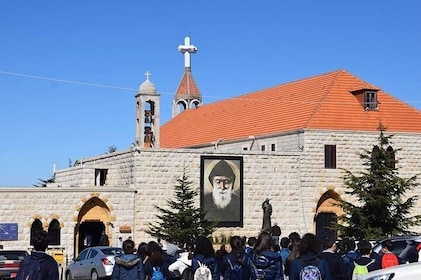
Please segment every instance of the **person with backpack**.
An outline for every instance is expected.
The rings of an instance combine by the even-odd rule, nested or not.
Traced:
[[[341,255],[337,251],[336,240],[335,236],[331,235],[327,235],[323,241],[323,247],[324,249],[321,254],[321,258],[325,260],[328,264],[332,280],[350,280],[350,276],[348,272],[349,271],[345,265],[345,263]]]
[[[210,273],[213,280],[220,280],[220,272],[217,261],[214,249],[211,242],[208,238],[202,236],[198,236],[195,243],[195,248],[194,255],[192,259],[192,270],[194,274],[194,279],[201,279],[197,276],[201,273],[206,273],[206,274]]]
[[[381,268],[385,268],[397,265],[399,265],[399,260],[397,256],[392,252],[393,248],[393,245],[391,241],[389,240],[387,240],[382,243],[382,248],[381,250],[383,254],[380,259]]]
[[[332,280],[328,264],[325,260],[319,257],[320,251],[320,242],[316,236],[311,233],[307,233],[302,237],[298,246],[299,256],[293,260],[290,268],[289,275],[289,280],[294,280],[311,279],[317,280],[321,279],[326,280]]]
[[[158,243],[154,241],[150,241],[148,244],[148,257],[144,265],[144,272],[147,279],[152,280],[165,280],[172,279],[172,276],[168,269],[169,264],[168,264],[166,255],[161,247]]]
[[[194,244],[190,242],[188,242],[185,246],[185,251],[180,253],[180,256],[176,261],[169,265],[168,270],[173,274],[176,279],[183,279],[187,280],[189,279],[193,279],[193,275],[191,267],[194,250]]]
[[[34,280],[58,280],[59,278],[58,265],[54,258],[45,252],[48,246],[49,241],[49,237],[47,231],[41,231],[35,232],[32,236],[32,244],[34,248],[30,255],[26,256],[22,262],[19,268],[17,275],[16,280],[25,280],[29,279]]]
[[[247,260],[247,264],[251,278],[251,279],[278,280],[283,280],[284,276],[281,255],[280,257],[279,252],[272,252],[272,246],[273,242],[272,237],[269,232],[261,232],[259,235],[253,250],[250,254]]]
[[[366,240],[360,240],[358,243],[358,249],[359,253],[361,256],[353,261],[351,265],[351,272],[352,280],[357,280],[362,278],[362,276],[373,270],[379,269],[378,264],[370,256],[372,250],[372,246],[370,242]]]
[[[136,254],[134,254],[135,250],[135,243],[131,240],[125,240],[123,243],[124,254],[115,257],[115,263],[111,277],[111,280],[144,280],[145,278],[143,267],[142,259]]]
[[[353,268],[353,262],[361,257],[359,251],[356,251],[356,244],[354,240],[347,238],[346,238],[336,244],[338,245],[338,250],[339,250],[346,267],[348,275],[352,276]],[[340,243],[341,244],[341,248],[339,248]]]
[[[230,240],[231,252],[224,256],[222,262],[221,275],[223,275],[224,280],[248,280],[250,276],[249,271],[247,265],[247,257],[245,253],[245,244],[244,240],[239,236],[232,236]]]

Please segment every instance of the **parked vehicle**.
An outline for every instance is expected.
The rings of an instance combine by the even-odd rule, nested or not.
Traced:
[[[15,279],[21,263],[25,256],[29,254],[27,251],[23,250],[0,250],[0,279],[2,280],[11,279]]]
[[[416,263],[403,264],[383,269],[375,270],[367,274],[362,277],[363,280],[392,280],[390,279],[397,280],[414,280],[421,279],[421,262],[414,262]]]
[[[412,250],[412,255],[411,259],[413,259],[412,261],[413,263],[416,259],[417,261],[418,254],[418,250],[416,249],[419,244],[421,244],[421,238],[419,235],[418,237],[414,237],[408,240],[407,241],[407,245],[405,248],[399,255],[400,260],[404,263],[410,260],[409,259],[408,253]],[[414,255],[415,252],[415,256]]]
[[[381,252],[382,244],[384,241],[389,240],[392,242],[393,246],[393,251],[391,251],[399,257],[403,250],[407,247],[408,243],[412,241],[413,240],[420,239],[421,242],[421,236],[398,236],[396,237],[392,237],[384,239],[377,241],[373,248],[373,252],[382,255],[383,253]]]
[[[67,266],[65,273],[66,280],[79,280],[86,279],[95,280],[103,278],[108,278],[111,276],[115,262],[115,256],[120,255],[124,253],[123,249],[118,247],[98,246],[90,247],[85,249],[80,253],[78,257],[74,259],[72,263]]]

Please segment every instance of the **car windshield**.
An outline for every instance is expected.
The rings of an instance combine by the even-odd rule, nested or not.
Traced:
[[[123,249],[119,248],[110,247],[108,248],[104,248],[100,250],[106,255],[119,255],[124,254],[124,253]]]
[[[0,251],[0,261],[9,260],[23,260],[25,256],[26,254],[27,256],[27,252],[23,251]]]

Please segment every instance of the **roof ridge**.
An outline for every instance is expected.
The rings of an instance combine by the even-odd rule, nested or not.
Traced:
[[[330,92],[333,86],[337,80],[339,75],[347,71],[343,70],[339,69],[341,70],[334,71],[326,74],[324,75],[331,74],[332,74],[336,72],[335,76],[326,92],[321,100],[320,100],[313,113],[307,121],[305,126],[308,127],[311,122],[316,118],[316,116],[320,109]],[[323,75],[320,75],[316,77],[319,77]]]

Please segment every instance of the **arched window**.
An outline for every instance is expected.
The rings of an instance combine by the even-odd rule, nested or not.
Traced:
[[[50,223],[50,224],[48,228],[48,232],[50,241],[49,244],[52,245],[60,245],[60,229],[61,231],[60,225],[57,219],[53,219]]]
[[[30,246],[31,245],[33,245],[33,242],[32,242],[34,234],[35,233],[43,230],[42,222],[38,219],[35,219],[32,224],[31,227]]]

